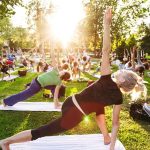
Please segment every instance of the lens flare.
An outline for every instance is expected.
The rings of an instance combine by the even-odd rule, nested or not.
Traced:
[[[89,122],[89,117],[87,116],[85,116],[84,119],[85,122]]]
[[[58,40],[60,40],[63,45],[65,47],[72,38],[75,32],[75,30],[80,20],[84,18],[85,17],[85,13],[83,7],[82,1],[80,0],[58,0],[56,1],[57,2],[53,1],[54,8],[54,12],[53,12],[49,15],[46,18],[49,24],[50,30],[51,28],[50,34],[53,34],[53,37]]]

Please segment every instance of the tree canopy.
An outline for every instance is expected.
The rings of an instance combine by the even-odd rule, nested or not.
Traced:
[[[121,41],[123,41],[132,34],[133,27],[137,27],[136,23],[139,18],[143,18],[149,15],[150,11],[149,4],[147,5],[143,5],[148,1],[146,0],[140,0],[136,1],[132,0],[122,0],[118,1],[114,0],[91,0],[87,3],[85,3],[85,8],[87,15],[87,17],[82,22],[80,28],[80,33],[82,33],[84,40],[86,44],[89,48],[93,47],[93,49],[100,48],[101,42],[102,42],[103,22],[102,22],[104,10],[105,10],[107,6],[111,6],[112,8],[113,15],[112,30],[111,29],[112,35],[112,39],[113,47],[111,48],[116,49],[120,44],[121,46]]]
[[[15,14],[14,7],[16,5],[21,5],[22,4],[22,0],[1,0],[0,3],[0,19],[7,17],[11,15]]]
[[[120,1],[112,0],[83,0],[84,8],[86,13],[86,17],[80,21],[75,36],[74,40],[70,42],[70,45],[82,47],[83,46],[91,50],[97,50],[101,49],[102,44],[103,22],[103,15],[105,10],[108,5],[112,7],[113,18],[111,30],[112,40],[112,50],[121,49],[122,53],[124,49],[128,49],[137,43],[140,44],[141,48],[148,52],[149,45],[147,44],[149,40],[149,33],[150,28],[145,24],[137,25],[137,21],[141,18],[144,18],[150,15],[150,5],[149,0],[118,0]],[[0,2],[0,18],[1,16],[0,25],[0,44],[2,44],[5,40],[9,40],[19,47],[27,47],[40,45],[42,50],[44,45],[40,44],[45,42],[45,45],[48,45],[49,41],[47,42],[44,38],[49,36],[47,30],[50,31],[50,27],[47,26],[47,22],[44,16],[48,13],[51,13],[52,9],[49,5],[49,9],[45,9],[41,4],[41,0],[31,0],[28,4],[28,17],[30,29],[34,29],[34,35],[28,31],[30,30],[19,27],[17,28],[12,26],[9,19],[12,14],[14,14],[14,5],[23,5],[22,0],[6,0]],[[31,44],[28,43],[29,39],[30,39]],[[135,28],[137,29],[135,33]]]

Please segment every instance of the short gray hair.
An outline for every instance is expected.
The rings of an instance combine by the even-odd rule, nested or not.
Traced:
[[[145,85],[144,86],[142,78],[135,73],[135,72],[128,70],[121,70],[123,74],[124,82],[118,83],[119,87],[126,93],[130,93],[131,97],[131,99],[135,101],[136,100],[142,96],[144,96],[145,100],[146,99],[147,93],[147,89]]]

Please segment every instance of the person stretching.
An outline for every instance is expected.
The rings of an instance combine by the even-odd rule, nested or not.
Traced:
[[[139,83],[139,77],[136,73],[126,70],[125,72],[124,70],[115,72],[114,76],[114,80],[112,80],[111,75],[109,56],[111,48],[110,33],[110,26],[112,18],[111,9],[107,8],[104,17],[104,30],[103,41],[102,56],[101,71],[101,75],[100,79],[96,81],[92,84],[79,93],[76,94],[67,98],[63,104],[61,109],[62,115],[57,119],[49,123],[38,128],[21,132],[15,135],[0,141],[0,145],[3,150],[9,150],[9,144],[35,140],[38,138],[46,136],[51,136],[59,133],[64,132],[76,126],[82,121],[84,116],[94,112],[96,113],[96,121],[104,137],[104,144],[110,144],[110,150],[114,150],[117,134],[119,127],[119,116],[121,108],[121,105],[123,101],[122,95],[122,91],[125,92],[131,92],[134,88],[139,89],[139,87],[145,86]],[[104,107],[109,105],[113,105],[113,111],[112,128],[111,137],[109,136],[106,125],[104,111]]]
[[[70,73],[66,71],[61,71],[59,72],[57,68],[57,64],[54,56],[52,59],[52,61],[53,69],[38,76],[37,78],[33,79],[29,87],[27,88],[23,91],[19,93],[6,98],[2,100],[3,105],[6,106],[12,106],[16,104],[18,102],[23,101],[29,98],[37,93],[43,88],[50,86],[56,86],[54,94],[54,104],[55,108],[60,108],[61,106],[58,99],[59,91],[61,87],[61,84],[62,80],[66,81],[70,79]]]

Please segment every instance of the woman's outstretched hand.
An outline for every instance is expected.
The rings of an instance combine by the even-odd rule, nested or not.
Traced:
[[[110,25],[112,20],[112,13],[111,8],[107,8],[104,15],[104,25]]]

